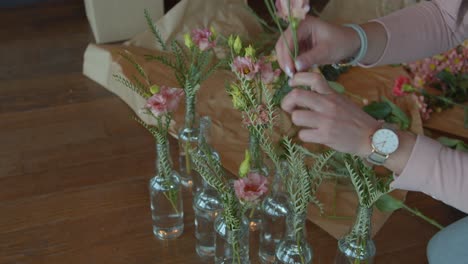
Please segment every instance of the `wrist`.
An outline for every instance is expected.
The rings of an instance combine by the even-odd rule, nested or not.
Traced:
[[[359,53],[361,46],[361,41],[359,35],[355,30],[351,28],[346,26],[342,26],[345,37],[347,43],[346,44],[348,48],[345,51],[341,60],[345,60],[355,56]]]

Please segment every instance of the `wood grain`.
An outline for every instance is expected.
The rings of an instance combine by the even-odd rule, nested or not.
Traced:
[[[57,1],[26,8],[0,10],[0,128],[0,264],[125,263],[211,263],[199,258],[195,252],[193,216],[190,192],[184,193],[185,231],[180,239],[169,241],[159,241],[152,236],[147,182],[154,172],[154,141],[148,133],[131,119],[132,113],[124,103],[101,87],[81,75],[82,56],[87,43],[93,40],[84,12],[82,0]],[[394,214],[375,238],[378,250],[376,263],[426,263],[425,248],[428,240],[438,230],[406,212],[399,211]],[[423,194],[410,193],[407,198],[408,203],[444,224],[449,224],[465,215]],[[315,225],[308,223],[308,238],[314,249],[314,263],[332,264],[336,249],[336,240]],[[257,263],[258,233],[251,233],[251,251],[252,263]],[[176,142],[171,140],[173,158],[177,153]]]

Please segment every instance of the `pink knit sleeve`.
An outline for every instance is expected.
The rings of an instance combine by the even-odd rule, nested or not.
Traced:
[[[437,54],[450,49],[461,43],[468,38],[468,17],[466,14],[461,24],[457,26],[458,11],[462,0],[434,0],[432,1],[425,1],[419,4],[403,9],[384,17],[374,20],[372,20],[383,25],[386,30],[388,39],[386,47],[382,55],[378,61],[369,65],[360,65],[365,67],[406,62],[410,62]]]
[[[406,166],[403,171],[399,176],[395,176],[395,180],[392,182],[391,187],[401,189],[423,192],[452,206],[464,212],[468,213],[468,153],[453,150],[443,146],[438,142],[424,136],[418,136],[417,140]]]

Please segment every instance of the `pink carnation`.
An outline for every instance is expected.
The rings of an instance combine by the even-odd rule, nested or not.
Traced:
[[[268,191],[267,182],[267,178],[259,173],[254,173],[250,172],[246,178],[242,178],[234,181],[234,187],[236,195],[240,200],[247,202],[255,202],[264,194]]]
[[[285,20],[288,20],[289,14],[289,9],[290,7],[291,16],[292,18],[299,19],[301,20],[305,18],[310,9],[309,1],[307,0],[276,0],[277,15]],[[288,1],[290,5],[288,8]]]
[[[237,56],[234,60],[232,64],[232,71],[236,72],[248,80],[252,80],[256,75],[259,71],[259,67],[257,63],[254,63],[250,57],[241,57]]]
[[[165,86],[161,86],[160,91],[149,98],[146,103],[145,108],[151,111],[153,115],[157,117],[170,112],[174,112],[177,108],[182,97],[184,93],[182,89],[176,88],[172,88]]]
[[[399,76],[395,81],[394,86],[392,92],[394,96],[398,96],[397,97],[406,95],[406,94],[403,88],[405,84],[410,84],[411,82],[411,81],[408,77],[404,76]]]
[[[194,29],[192,32],[192,38],[195,44],[202,51],[212,48],[216,46],[216,44],[212,37],[212,32],[208,29]]]
[[[273,70],[272,64],[270,62],[266,62],[265,58],[263,58],[259,60],[258,64],[262,82],[266,84],[270,84],[277,80],[277,79],[281,73],[280,69]]]

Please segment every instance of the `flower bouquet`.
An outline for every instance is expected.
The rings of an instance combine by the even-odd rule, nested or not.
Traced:
[[[184,186],[191,187],[193,184],[193,178],[191,166],[191,161],[188,150],[192,147],[195,147],[198,141],[198,127],[196,121],[196,97],[202,83],[217,69],[225,62],[221,60],[216,63],[213,62],[213,49],[216,45],[217,39],[217,35],[214,28],[206,29],[195,29],[189,34],[184,34],[185,47],[174,40],[168,44],[165,43],[158,29],[154,24],[148,12],[145,10],[145,16],[149,27],[159,45],[163,51],[170,52],[170,54],[157,56],[151,55],[146,55],[145,58],[149,61],[159,61],[173,70],[177,81],[180,87],[183,87],[185,94],[185,120],[184,125],[179,132],[179,163],[182,182]],[[199,187],[195,185],[195,190]]]
[[[150,180],[149,187],[151,202],[151,208],[153,223],[153,232],[156,237],[160,239],[168,239],[175,238],[181,235],[184,229],[183,218],[183,209],[179,175],[173,168],[173,164],[169,152],[168,132],[173,113],[177,108],[183,96],[183,89],[173,88],[152,84],[148,76],[142,68],[133,58],[130,53],[124,52],[120,56],[136,67],[139,76],[132,76],[133,82],[120,75],[114,75],[114,78],[125,86],[131,89],[147,100],[141,112],[155,119],[155,125],[149,125],[137,118],[135,119],[155,137],[157,155],[156,168],[157,172],[155,177]]]
[[[248,220],[244,217],[246,211],[251,203],[256,203],[261,196],[268,191],[266,178],[258,173],[249,173],[248,177],[231,182],[226,176],[220,161],[213,153],[207,144],[200,144],[197,150],[191,148],[191,153],[194,165],[194,169],[201,175],[203,179],[219,193],[223,207],[222,213],[217,218],[214,225],[216,234],[215,241],[215,263],[235,263],[239,264],[250,263],[249,256],[249,225]]]
[[[464,109],[465,115],[464,126],[468,129],[468,106],[465,104],[468,100],[468,63],[467,59],[468,53],[468,40],[464,44],[445,53],[438,55],[405,65],[410,77],[402,76],[396,79],[393,89],[393,95],[397,97],[408,95],[412,97],[418,106],[423,120],[428,120],[432,112],[438,112],[453,107],[460,107]]]

